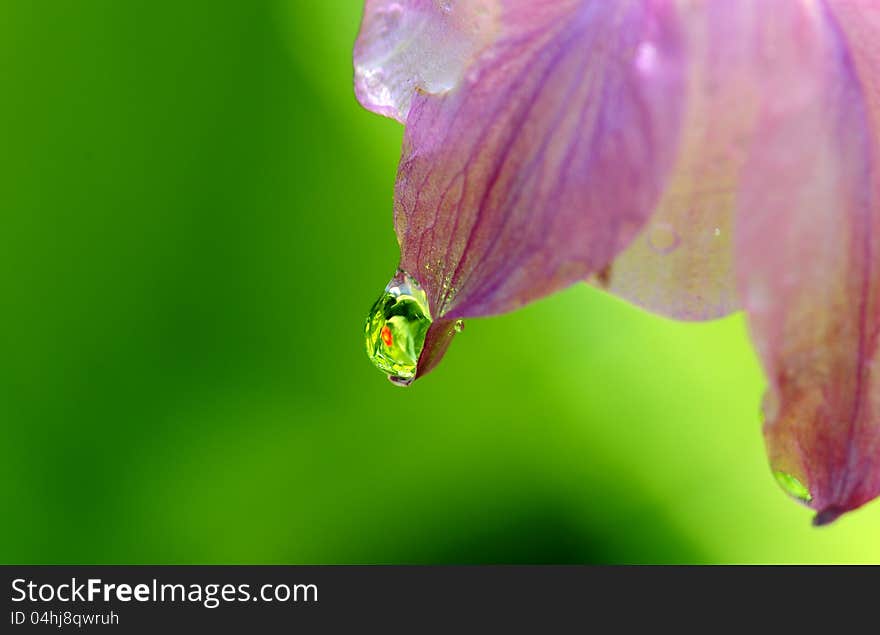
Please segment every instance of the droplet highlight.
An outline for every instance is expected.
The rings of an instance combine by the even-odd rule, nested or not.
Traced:
[[[405,272],[399,271],[386,287],[383,293],[374,304],[367,318],[365,328],[366,352],[373,364],[388,375],[393,384],[404,386],[409,385],[415,378],[418,367],[418,361],[425,343],[426,336],[432,321],[426,295],[417,281]]]

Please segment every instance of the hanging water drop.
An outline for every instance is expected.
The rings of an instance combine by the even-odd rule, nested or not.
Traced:
[[[777,470],[773,474],[777,482],[787,494],[804,503],[808,503],[812,501],[812,495],[809,490],[802,482],[792,475],[786,472]]]
[[[393,384],[404,386],[409,385],[415,378],[420,357],[428,330],[432,322],[426,295],[417,281],[403,271],[399,271],[386,287],[383,293],[374,304],[367,318],[365,326],[366,351],[373,364],[388,375]]]

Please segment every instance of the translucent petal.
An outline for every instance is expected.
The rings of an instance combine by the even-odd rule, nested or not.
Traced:
[[[755,51],[763,65],[763,101],[759,125],[761,134],[747,165],[737,219],[736,251],[738,275],[752,333],[770,383],[765,402],[765,433],[772,469],[807,492],[799,498],[817,510],[816,524],[824,524],[880,494],[880,369],[877,365],[880,324],[880,83],[880,10],[874,2],[776,3],[763,27]]]
[[[355,92],[362,105],[375,112],[405,122],[413,96],[418,91],[430,94],[440,94],[450,91],[458,85],[474,55],[493,39],[500,2],[488,0],[403,0],[396,2],[384,0],[367,0],[360,32],[355,47]]]
[[[761,68],[756,68],[747,39],[760,18],[760,8],[751,3],[712,2],[708,3],[681,3],[679,19],[686,34],[687,76],[685,119],[675,167],[655,214],[634,242],[609,266],[591,280],[598,285],[649,310],[678,319],[699,320],[721,317],[739,308],[733,262],[733,231],[738,181],[754,133],[758,102],[755,79]],[[649,64],[653,55],[646,53],[644,63]]]
[[[670,3],[584,1],[505,2],[498,39],[468,68],[461,86],[444,96],[417,94],[409,114],[396,192],[395,223],[401,247],[401,267],[419,279],[426,290],[435,314],[452,318],[495,314],[510,310],[570,284],[605,266],[636,235],[656,205],[675,157],[683,101],[681,41]]]

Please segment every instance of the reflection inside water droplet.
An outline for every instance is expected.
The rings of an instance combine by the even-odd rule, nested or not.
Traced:
[[[404,386],[409,385],[415,378],[419,357],[423,349],[428,329],[432,323],[426,295],[417,281],[404,272],[399,271],[373,306],[366,320],[365,329],[366,348],[368,356],[375,366],[388,374],[393,384]]]
[[[808,503],[812,500],[812,496],[808,488],[804,485],[794,476],[786,472],[777,470],[773,472],[775,479],[785,492],[796,499],[802,502]]]
[[[681,240],[679,235],[674,228],[665,223],[658,223],[649,229],[648,242],[651,248],[655,251],[661,254],[668,254],[673,252],[679,247]]]

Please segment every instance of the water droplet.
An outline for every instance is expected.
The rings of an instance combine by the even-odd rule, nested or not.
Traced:
[[[664,255],[671,253],[679,247],[681,240],[677,232],[669,225],[665,223],[658,223],[649,230],[648,243],[653,250]]]
[[[454,326],[454,330],[458,333],[462,332],[464,329],[465,324],[463,320],[460,319],[455,322]]]
[[[366,350],[371,361],[378,368],[389,375],[389,379],[397,385],[407,386],[414,380],[417,370],[418,360],[423,348],[428,329],[432,323],[426,295],[417,281],[403,271],[399,271],[386,287],[383,293],[374,304],[366,321],[365,328]]]
[[[718,227],[717,226],[714,230],[714,236],[716,237],[720,237],[722,232],[721,233],[721,229]]]
[[[804,485],[794,476],[786,472],[777,470],[773,472],[775,479],[785,492],[796,499],[802,502],[808,503],[812,500],[812,496],[808,488]]]

